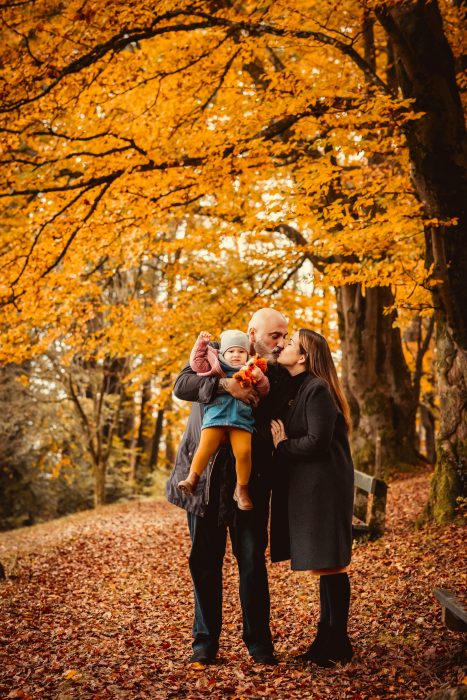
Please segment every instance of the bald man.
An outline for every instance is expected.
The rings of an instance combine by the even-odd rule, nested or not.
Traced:
[[[269,395],[258,404],[258,398],[253,388],[243,389],[233,378],[198,377],[187,364],[175,381],[174,393],[178,398],[193,402],[192,410],[178,450],[175,466],[167,483],[168,501],[187,510],[188,525],[192,544],[189,561],[194,590],[195,604],[191,663],[214,664],[217,655],[222,624],[222,568],[228,530],[238,566],[240,582],[240,597],[243,621],[243,639],[253,660],[257,663],[271,665],[276,663],[269,623],[270,605],[265,556],[268,538],[267,531],[271,485],[271,457],[273,449],[270,428],[270,419],[280,414],[280,408],[289,399],[290,375],[277,364],[277,358],[284,347],[287,334],[287,320],[278,310],[263,308],[254,313],[248,326],[252,354],[259,353],[268,361]],[[254,405],[255,429],[252,438],[252,470],[249,487],[254,506],[252,511],[238,511],[232,497],[235,486],[235,464],[229,444],[222,446],[213,457],[200,480],[195,495],[188,497],[177,489],[178,482],[186,477],[200,438],[204,404],[211,402],[217,394],[227,392],[238,399]]]

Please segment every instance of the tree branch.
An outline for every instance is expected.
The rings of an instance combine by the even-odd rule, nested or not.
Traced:
[[[111,184],[110,181],[103,186],[80,225],[76,227],[66,242],[65,246],[55,260],[46,269],[40,276],[41,279],[51,272],[61,261],[65,256],[71,244],[85,222],[90,218],[96,209],[100,201]]]
[[[157,17],[148,27],[140,27],[132,29],[125,28],[105,42],[97,45],[93,49],[62,68],[55,79],[39,93],[23,98],[4,103],[0,109],[0,113],[7,113],[38,100],[51,92],[65,77],[80,72],[98,62],[109,53],[120,53],[130,44],[166,34],[196,31],[216,27],[229,29],[240,36],[262,36],[266,35],[316,41],[320,44],[332,46],[355,63],[365,76],[366,80],[380,89],[386,94],[392,95],[391,89],[373,70],[371,66],[354,48],[352,42],[348,42],[321,32],[286,29],[262,22],[256,23],[236,21],[199,11],[174,10]],[[185,23],[159,25],[179,18],[196,18],[201,21]]]
[[[276,231],[284,236],[297,246],[304,249],[303,253],[306,259],[310,261],[317,270],[324,271],[325,266],[333,262],[332,257],[324,258],[309,252],[309,243],[303,234],[294,227],[288,224],[269,225],[265,230],[270,231]]]
[[[90,188],[78,192],[78,195],[65,205],[40,227],[33,241],[27,254],[26,254],[24,263],[22,268],[15,279],[11,284],[11,287],[14,288],[21,278],[29,262],[30,258],[41,235],[45,228],[52,223],[63,213],[80,199]]]

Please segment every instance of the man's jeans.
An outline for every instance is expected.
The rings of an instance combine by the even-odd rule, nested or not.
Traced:
[[[195,603],[195,611],[193,629],[193,651],[202,650],[213,656],[218,652],[222,620],[222,568],[226,545],[227,529],[229,529],[233,551],[238,563],[240,582],[240,599],[243,617],[243,639],[250,653],[261,652],[272,653],[273,647],[269,625],[270,603],[265,557],[267,538],[268,504],[266,502],[262,507],[257,503],[252,511],[238,511],[236,525],[229,527],[219,526],[217,520],[217,508],[210,509],[204,517],[188,514],[188,523],[192,543],[189,564],[194,587]]]

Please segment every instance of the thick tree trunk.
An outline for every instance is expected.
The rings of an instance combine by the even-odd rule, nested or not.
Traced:
[[[377,15],[393,44],[399,85],[404,96],[414,99],[414,109],[424,114],[407,126],[407,136],[415,188],[429,218],[434,223],[426,232],[426,265],[433,265],[433,280],[439,283],[432,289],[437,325],[437,355],[439,366],[440,423],[437,448],[438,458],[429,501],[428,514],[440,523],[456,516],[457,499],[465,496],[467,443],[467,286],[465,277],[467,268],[467,139],[463,112],[456,80],[454,59],[445,35],[437,1],[403,2],[377,11]]]
[[[466,381],[467,373],[467,354],[458,348],[441,320],[438,320],[437,333],[438,367],[438,386],[440,398],[440,423],[437,444],[437,459],[435,471],[432,479],[427,514],[437,522],[445,522],[455,518],[459,503],[458,499],[465,498],[467,474],[467,417],[466,413],[467,397]]]
[[[384,473],[388,467],[417,462],[419,458],[416,449],[415,419],[417,407],[417,398],[413,389],[409,371],[403,354],[399,328],[393,328],[394,314],[384,314],[384,309],[394,303],[393,295],[389,287],[378,287],[367,289],[364,297],[360,285],[354,284],[337,288],[337,303],[342,353],[343,385],[350,404],[353,422],[352,451],[356,468],[369,473],[374,473],[376,440],[379,435],[381,439],[381,457]]]

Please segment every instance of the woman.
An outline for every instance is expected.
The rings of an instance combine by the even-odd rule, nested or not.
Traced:
[[[278,477],[273,492],[271,519],[271,561],[290,559],[292,570],[309,570],[320,577],[320,599],[321,611],[316,638],[307,651],[299,656],[301,660],[314,662],[321,666],[333,666],[337,661],[346,662],[352,658],[353,652],[347,633],[347,624],[350,600],[350,584],[347,571],[351,559],[353,498],[354,494],[353,467],[348,438],[350,423],[349,408],[339,383],[329,347],[324,337],[312,330],[302,329],[293,334],[288,344],[280,354],[278,361],[290,374],[296,389],[295,398],[290,401],[286,414],[271,423]]]

